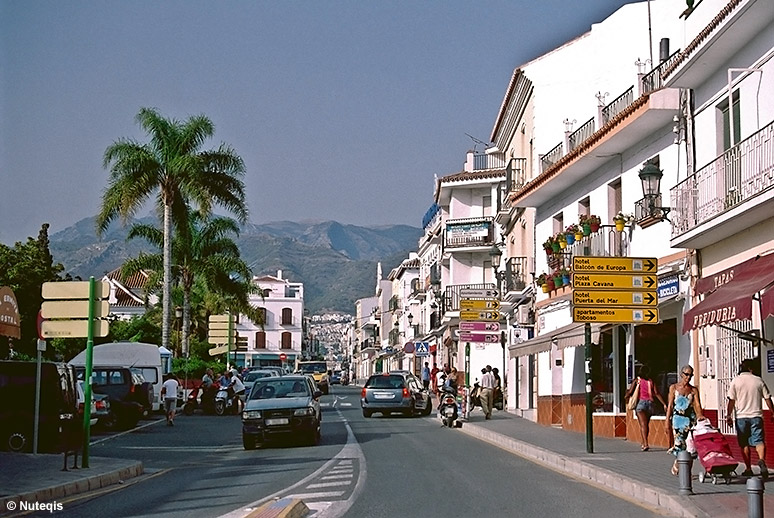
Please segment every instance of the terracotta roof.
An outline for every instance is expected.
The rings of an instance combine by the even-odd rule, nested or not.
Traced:
[[[632,115],[639,109],[647,104],[649,97],[648,95],[643,95],[622,111],[601,128],[594,133],[579,146],[569,153],[564,156],[545,171],[528,183],[520,190],[510,195],[510,201],[513,202],[527,194],[535,191],[560,173],[563,168],[580,157],[595,145],[626,119]]]
[[[119,268],[105,274],[115,288],[114,293],[116,302],[112,307],[142,307],[145,305],[143,299],[148,280],[148,276],[147,272],[143,271],[138,272],[124,279]]]
[[[459,182],[469,180],[478,180],[498,177],[506,175],[506,169],[487,169],[489,170],[464,171],[439,178],[441,183]]]
[[[118,268],[106,274],[109,279],[117,281],[127,288],[142,288],[144,289],[147,284],[148,278],[148,274],[144,271],[140,271],[125,279],[121,274],[121,269]]]
[[[731,13],[743,0],[731,0],[693,40],[687,45],[685,49],[676,56],[674,60],[664,71],[662,77],[665,78],[675,71],[677,67],[689,57],[698,47],[720,24],[724,19],[728,17]]]

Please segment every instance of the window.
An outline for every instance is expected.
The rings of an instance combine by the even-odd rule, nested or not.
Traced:
[[[266,333],[263,331],[259,331],[255,333],[255,348],[258,349],[265,349],[266,347]]]
[[[620,178],[608,184],[608,213],[611,220],[617,214],[622,211],[622,191],[621,182]]]
[[[583,215],[587,216],[591,214],[590,209],[590,198],[586,197],[578,202],[578,215]]]
[[[553,227],[552,231],[554,235],[563,231],[564,229],[563,218],[563,214],[558,214],[553,217]]]
[[[718,117],[722,124],[722,142],[717,143],[722,146],[718,153],[725,152],[740,141],[741,130],[740,117],[739,90],[732,93],[733,103],[733,136],[731,133],[731,126],[730,122],[728,96],[724,100],[717,105]]]
[[[258,310],[259,321],[255,322],[256,324],[261,325],[266,324],[267,322],[267,312],[266,308],[262,307],[261,306]]]
[[[281,336],[281,348],[284,349],[291,349],[292,347],[292,334],[289,332],[283,332]]]
[[[292,308],[283,308],[282,311],[281,325],[292,325],[293,321],[293,313]]]

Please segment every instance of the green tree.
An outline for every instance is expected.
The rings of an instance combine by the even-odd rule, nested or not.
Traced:
[[[49,249],[48,229],[50,224],[44,223],[36,239],[28,238],[26,242],[16,242],[13,248],[0,244],[0,286],[8,286],[13,290],[19,307],[21,332],[21,338],[13,348],[18,352],[32,356],[36,355],[37,323],[37,316],[42,304],[42,294],[41,289],[44,282],[71,280],[69,276],[60,276],[64,268],[61,264],[55,263]],[[8,356],[8,341],[0,338],[0,359]],[[56,351],[52,350],[46,353],[47,357],[54,357]]]
[[[154,109],[142,108],[135,119],[150,137],[150,141],[144,144],[130,139],[119,139],[108,147],[104,155],[104,167],[110,169],[109,185],[103,196],[102,206],[96,220],[98,236],[103,234],[112,220],[119,216],[125,221],[144,205],[151,195],[156,194],[162,216],[163,248],[162,345],[169,348],[172,275],[172,224],[185,228],[189,202],[193,203],[205,214],[210,214],[214,205],[220,205],[235,214],[241,222],[247,221],[243,178],[245,170],[243,161],[229,145],[221,144],[217,149],[206,151],[200,150],[205,140],[214,134],[214,124],[204,115],[190,117],[184,122],[164,118]]]

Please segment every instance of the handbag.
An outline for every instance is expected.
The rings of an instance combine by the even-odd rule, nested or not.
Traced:
[[[635,389],[629,398],[626,405],[627,410],[635,410],[639,400],[639,394],[640,384],[638,379]]]

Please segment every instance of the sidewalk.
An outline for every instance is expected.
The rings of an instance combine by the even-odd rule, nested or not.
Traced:
[[[71,469],[63,472],[63,454],[40,454],[36,455],[6,452],[0,452],[0,516],[11,515],[22,510],[19,503],[51,505],[55,508],[58,504],[66,508],[66,500],[75,495],[109,486],[143,474],[143,464],[137,461],[99,457],[90,457],[88,469]],[[73,466],[71,456],[68,460],[68,467]]]
[[[506,412],[494,412],[491,420],[485,420],[482,411],[477,408],[459,431],[491,443],[503,449],[544,466],[580,479],[651,507],[659,508],[673,516],[705,518],[739,518],[748,516],[748,498],[745,478],[734,478],[729,485],[722,483],[714,486],[709,478],[703,483],[698,482],[698,474],[704,472],[699,462],[695,461],[693,467],[693,496],[680,496],[678,478],[671,475],[670,470],[674,457],[663,448],[652,448],[647,452],[641,452],[639,443],[610,438],[594,437],[592,454],[586,453],[586,441],[585,434],[540,425]],[[774,516],[774,485],[768,483],[764,496],[764,515]],[[743,471],[743,464],[737,472]]]

